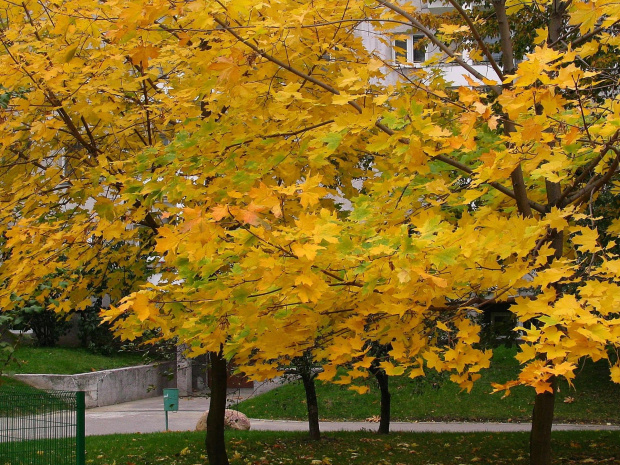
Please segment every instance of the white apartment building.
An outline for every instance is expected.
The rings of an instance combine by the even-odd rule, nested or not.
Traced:
[[[421,68],[428,69],[432,68],[440,70],[447,81],[452,83],[454,87],[471,86],[465,75],[475,81],[479,81],[455,62],[448,63],[444,60],[445,56],[438,47],[425,41],[428,45],[420,47],[419,42],[425,38],[422,33],[406,25],[395,26],[391,37],[382,32],[377,32],[371,22],[366,22],[356,28],[368,52],[373,52],[387,62],[395,64],[396,70],[388,74],[385,84],[393,84],[397,82],[400,74],[407,73],[407,69]],[[445,5],[442,1],[434,0],[427,3],[420,0],[414,0],[413,2],[421,13],[439,14],[452,11],[453,7]],[[476,71],[490,79],[500,81],[493,69],[488,62],[477,62],[471,59],[467,52],[463,52],[460,57]],[[499,54],[494,54],[494,58],[501,66]],[[433,60],[432,64],[424,64],[429,60]]]

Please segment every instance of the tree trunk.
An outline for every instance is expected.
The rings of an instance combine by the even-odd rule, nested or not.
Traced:
[[[209,465],[229,465],[226,449],[224,433],[224,423],[226,403],[227,377],[227,363],[220,349],[220,353],[210,352],[211,395],[210,404],[207,420],[207,432],[205,441]]]
[[[530,437],[530,465],[551,465],[551,431],[553,422],[554,412],[555,395],[557,384],[557,379],[553,376],[550,380],[552,388],[552,393],[545,393],[536,395],[532,418],[532,425]],[[548,258],[548,263],[552,263],[554,259],[559,259],[563,253],[563,233],[554,231],[551,241],[552,246],[554,249],[554,255]],[[560,184],[546,181],[547,196],[549,205],[556,205],[561,194]]]
[[[506,9],[506,0],[493,0],[492,2],[497,20],[499,31],[503,70],[504,75],[512,74],[515,70],[515,63],[512,39],[511,28]]]
[[[320,433],[318,409],[318,405],[315,387],[314,376],[309,372],[304,371],[301,375],[305,391],[308,415],[309,431],[310,440],[320,440]]]
[[[552,381],[553,392],[549,393],[537,394],[535,400],[532,419],[532,426],[530,438],[530,465],[551,465],[551,434],[554,412],[554,406],[556,386],[555,377]]]
[[[381,394],[381,413],[378,434],[389,434],[391,407],[391,395],[389,391],[389,378],[383,369],[378,368],[372,369],[371,367],[371,372],[375,377],[379,386]]]
[[[555,44],[560,38],[564,22],[564,16],[566,12],[569,2],[565,2],[560,0],[553,0],[551,7],[551,13],[549,21],[548,30],[548,44],[551,45]]]

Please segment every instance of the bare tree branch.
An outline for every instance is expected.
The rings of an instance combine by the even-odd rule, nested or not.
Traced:
[[[612,150],[613,146],[618,140],[620,136],[620,130],[618,130],[605,145],[598,156],[591,160],[589,164],[584,167],[581,173],[574,181],[572,185],[565,189],[558,199],[557,204],[559,207],[563,207],[571,203],[573,201],[567,201],[568,196],[589,176],[591,171],[599,164],[610,150]]]
[[[620,163],[620,150],[614,147],[610,148],[616,153],[616,157],[613,160],[608,170],[605,175],[593,178],[586,186],[567,198],[564,203],[566,205],[573,203],[581,203],[588,200],[588,198],[599,190],[610,181],[613,176],[617,171]]]
[[[488,60],[493,69],[501,81],[505,80],[504,79],[504,75],[502,71],[493,57],[486,43],[485,43],[475,25],[468,14],[456,0],[448,0],[450,3],[459,13],[467,23],[469,28],[472,34]]]

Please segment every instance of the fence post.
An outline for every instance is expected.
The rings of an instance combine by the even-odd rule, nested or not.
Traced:
[[[76,411],[76,465],[85,465],[86,462],[85,457],[85,391],[78,391],[76,394],[76,401],[77,406]]]

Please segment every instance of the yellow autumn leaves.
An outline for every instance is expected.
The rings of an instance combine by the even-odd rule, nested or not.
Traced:
[[[344,384],[366,375],[375,357],[368,350],[373,343],[390,348],[378,364],[389,376],[422,376],[429,369],[451,372],[452,380],[469,390],[491,355],[480,349],[475,313],[494,300],[516,302],[512,309],[522,324],[522,375],[516,382],[548,390],[550,376],[572,377],[580,357],[608,358],[610,348],[620,346],[617,275],[620,263],[611,241],[620,230],[615,220],[604,239],[590,210],[600,188],[608,188],[617,165],[619,105],[616,94],[596,93],[597,70],[578,62],[600,50],[597,34],[579,48],[561,50],[540,42],[520,64],[497,94],[475,83],[454,90],[438,68],[399,77],[394,85],[385,85],[390,60],[364,47],[358,27],[364,19],[406,21],[401,15],[372,2],[206,2],[70,2],[61,5],[30,2],[19,5],[2,2],[7,20],[2,32],[1,75],[8,102],[1,119],[2,250],[0,307],[14,308],[46,278],[64,289],[54,309],[86,307],[90,295],[110,294],[116,304],[104,314],[125,339],[152,330],[187,345],[194,354],[223,348],[247,374],[259,379],[277,375],[279,366],[308,351],[325,367],[320,379],[333,380],[341,366],[348,371],[337,381]],[[584,33],[619,16],[610,2],[576,2],[571,7],[571,20]],[[456,20],[440,26],[444,38],[457,41],[468,26]],[[550,241],[561,232],[560,254]],[[512,178],[517,169],[523,173],[522,185]],[[553,185],[559,185],[560,195],[553,201]],[[620,377],[617,365],[611,371],[614,381]],[[534,211],[524,215],[523,203]]]

